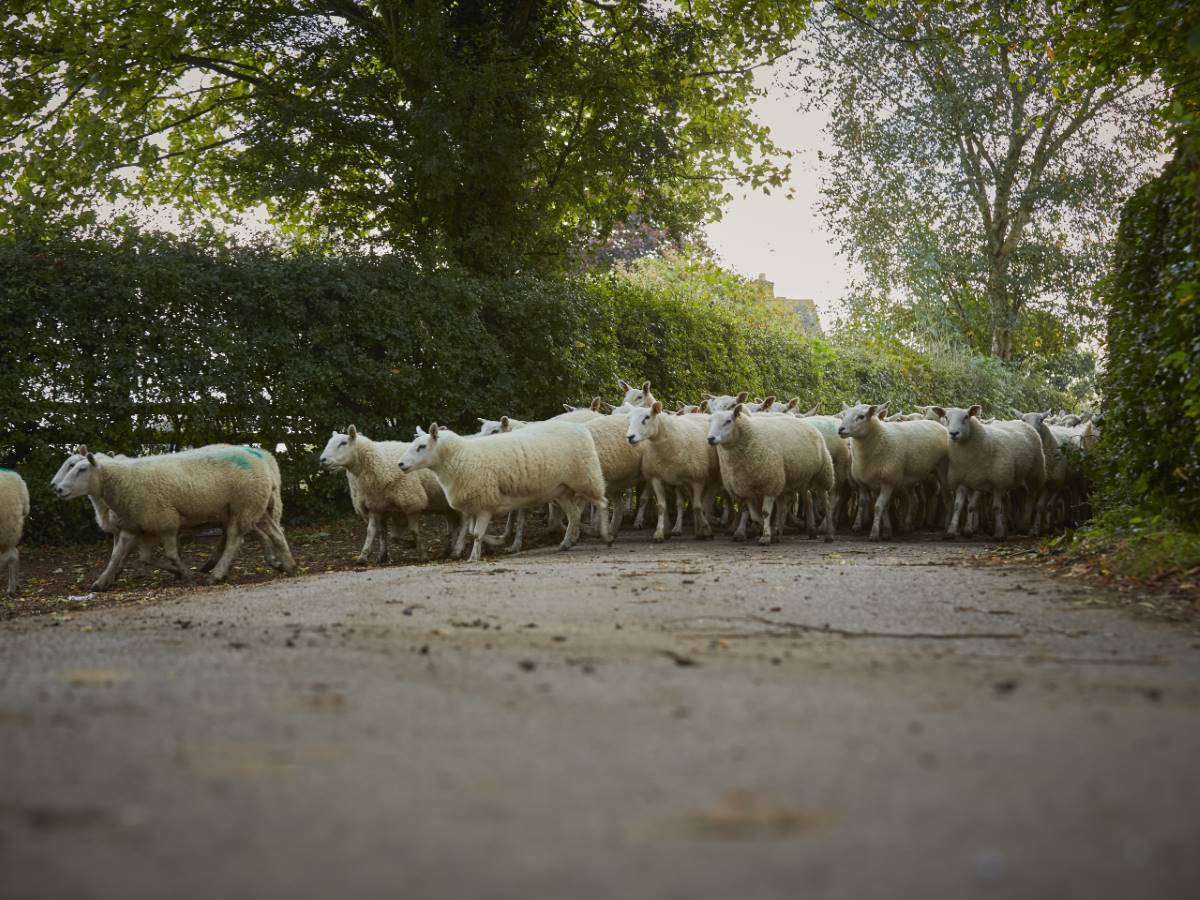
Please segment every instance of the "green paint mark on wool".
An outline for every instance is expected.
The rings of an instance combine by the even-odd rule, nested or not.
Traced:
[[[6,468],[0,467],[0,474],[17,474],[14,470]]]
[[[264,455],[263,451],[259,449],[247,446],[241,448],[246,452],[251,454],[257,458],[261,459]]]
[[[243,448],[236,448],[234,449],[222,449],[206,451],[205,455],[211,459],[230,463],[240,468],[248,470],[253,469],[255,465],[254,460],[242,452]]]

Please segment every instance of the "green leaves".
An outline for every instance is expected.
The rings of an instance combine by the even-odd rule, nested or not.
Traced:
[[[803,23],[808,3],[690,3],[684,8],[627,3],[603,12],[579,0],[295,3],[287,0],[243,4],[198,0],[182,11],[170,0],[91,0],[81,3],[22,3],[16,21],[0,35],[0,153],[17,178],[0,205],[0,226],[32,208],[68,218],[103,197],[125,197],[219,216],[265,204],[286,232],[313,240],[382,245],[490,273],[564,267],[573,248],[602,239],[632,212],[679,237],[717,211],[726,178],[744,178],[757,188],[786,176],[767,133],[751,116],[754,66],[785,51]]]

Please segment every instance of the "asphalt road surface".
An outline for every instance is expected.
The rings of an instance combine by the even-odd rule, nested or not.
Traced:
[[[965,565],[972,548],[929,541],[877,546],[842,539],[831,545],[792,538],[774,547],[676,540],[658,547],[637,534],[607,550],[591,542],[565,554],[542,550],[482,563],[390,568],[195,592],[151,605],[13,620],[0,626],[0,897],[7,898],[547,898],[1105,898],[1200,897],[1200,638],[1095,606],[1085,589],[1015,569]]]

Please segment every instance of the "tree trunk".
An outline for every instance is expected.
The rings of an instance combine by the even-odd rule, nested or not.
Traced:
[[[1011,360],[1013,353],[1013,332],[1016,318],[1009,294],[1006,275],[1007,259],[993,256],[990,260],[990,269],[988,277],[987,293],[991,314],[991,328],[992,332],[991,355],[1006,361]]]

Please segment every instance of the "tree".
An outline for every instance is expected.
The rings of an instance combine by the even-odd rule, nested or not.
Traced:
[[[88,213],[100,198],[163,202],[191,212],[230,214],[263,204],[280,226],[311,238],[376,243],[487,273],[563,265],[572,247],[599,241],[635,211],[649,224],[682,237],[719,209],[727,177],[765,186],[782,184],[787,171],[769,162],[776,150],[751,113],[754,68],[783,53],[803,22],[807,3],[780,6],[767,0],[728,5],[706,0],[667,5],[615,0],[204,0],[15,0],[0,19],[0,166],[12,176],[0,206],[0,225],[33,213]]]
[[[1148,171],[1163,140],[1151,114],[1157,100],[1147,83],[1124,70],[1068,87],[1056,62],[1055,44],[1068,22],[1056,5],[1035,0],[1015,3],[991,0],[940,5],[903,0],[894,4],[833,3],[813,19],[813,52],[804,76],[816,102],[830,102],[834,147],[824,191],[824,212],[846,255],[862,265],[866,278],[860,293],[885,306],[903,303],[900,320],[916,331],[951,330],[980,350],[1007,360],[1034,349],[1017,345],[1023,318],[1032,310],[1051,309],[1077,334],[1093,320],[1092,288],[1104,269],[1119,206]]]

